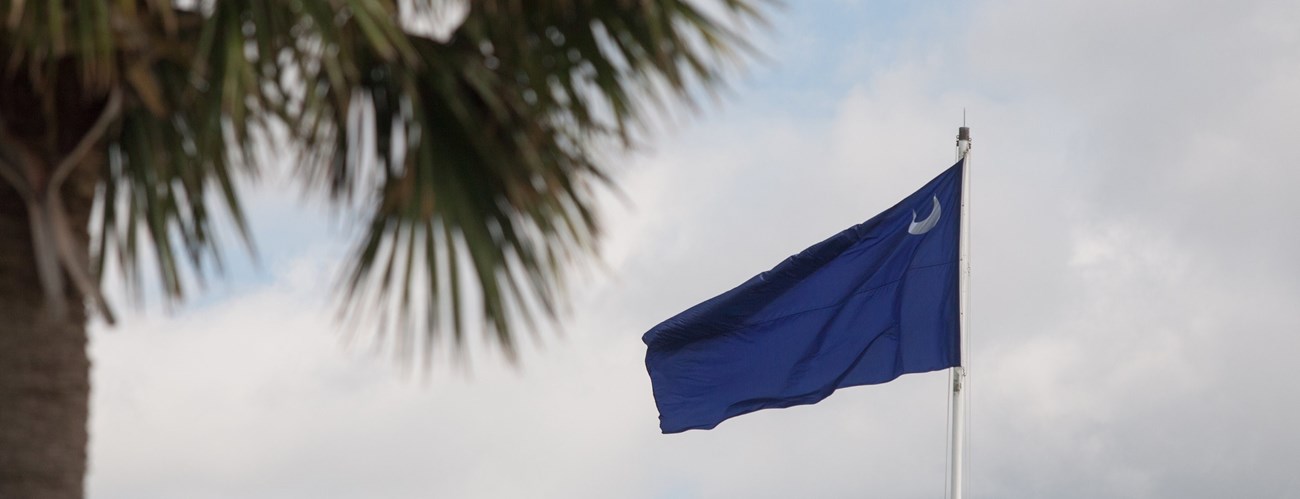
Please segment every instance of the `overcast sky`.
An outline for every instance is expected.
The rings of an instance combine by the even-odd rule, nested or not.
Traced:
[[[892,205],[953,163],[953,138],[965,107],[975,140],[972,168],[973,266],[969,496],[988,498],[1300,498],[1299,385],[1293,367],[1300,345],[1300,209],[1294,189],[1300,185],[1300,4],[1292,0],[1191,1],[1159,0],[1023,0],[948,2],[820,0],[788,2],[759,44],[769,61],[752,67],[721,104],[656,137],[648,148],[617,161],[617,179],[629,201],[608,204],[604,264],[576,285],[563,331],[528,345],[519,368],[480,348],[470,370],[441,366],[428,379],[406,376],[390,356],[343,344],[328,303],[335,268],[351,241],[337,220],[295,200],[274,178],[252,194],[251,214],[263,264],[236,263],[228,278],[179,310],[136,312],[114,329],[94,327],[90,496],[96,498],[515,498],[940,497],[944,491],[946,373],[911,374],[889,384],[841,390],[820,404],[744,415],[707,431],[660,435],[640,338],[654,324],[741,282],[803,248]]]

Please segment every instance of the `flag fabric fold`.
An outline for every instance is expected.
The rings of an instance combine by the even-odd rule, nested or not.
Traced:
[[[865,222],[845,230],[793,256],[731,290],[695,306],[655,326],[642,337],[647,346],[646,362],[664,434],[714,427],[725,419],[758,410],[816,403],[839,388],[888,382],[903,374],[933,371],[959,365],[959,248],[963,165],[960,161],[907,198]]]

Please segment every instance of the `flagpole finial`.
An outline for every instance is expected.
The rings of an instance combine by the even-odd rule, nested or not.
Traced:
[[[971,140],[970,133],[970,128],[966,126],[959,127],[959,132],[957,138],[959,141],[963,140],[967,141]]]

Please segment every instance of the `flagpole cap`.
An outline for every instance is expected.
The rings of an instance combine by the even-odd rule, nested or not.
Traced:
[[[970,132],[970,128],[965,126],[961,126],[963,127],[959,127],[959,132],[957,136],[957,140],[961,141],[962,140],[971,141]]]

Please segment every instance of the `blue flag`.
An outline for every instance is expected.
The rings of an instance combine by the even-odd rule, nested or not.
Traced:
[[[959,251],[962,165],[961,161],[892,208],[809,248],[736,287],[655,326],[642,337],[648,347],[646,362],[664,434],[711,428],[731,417],[763,409],[816,403],[842,387],[886,383],[903,374],[933,371],[959,365]]]

